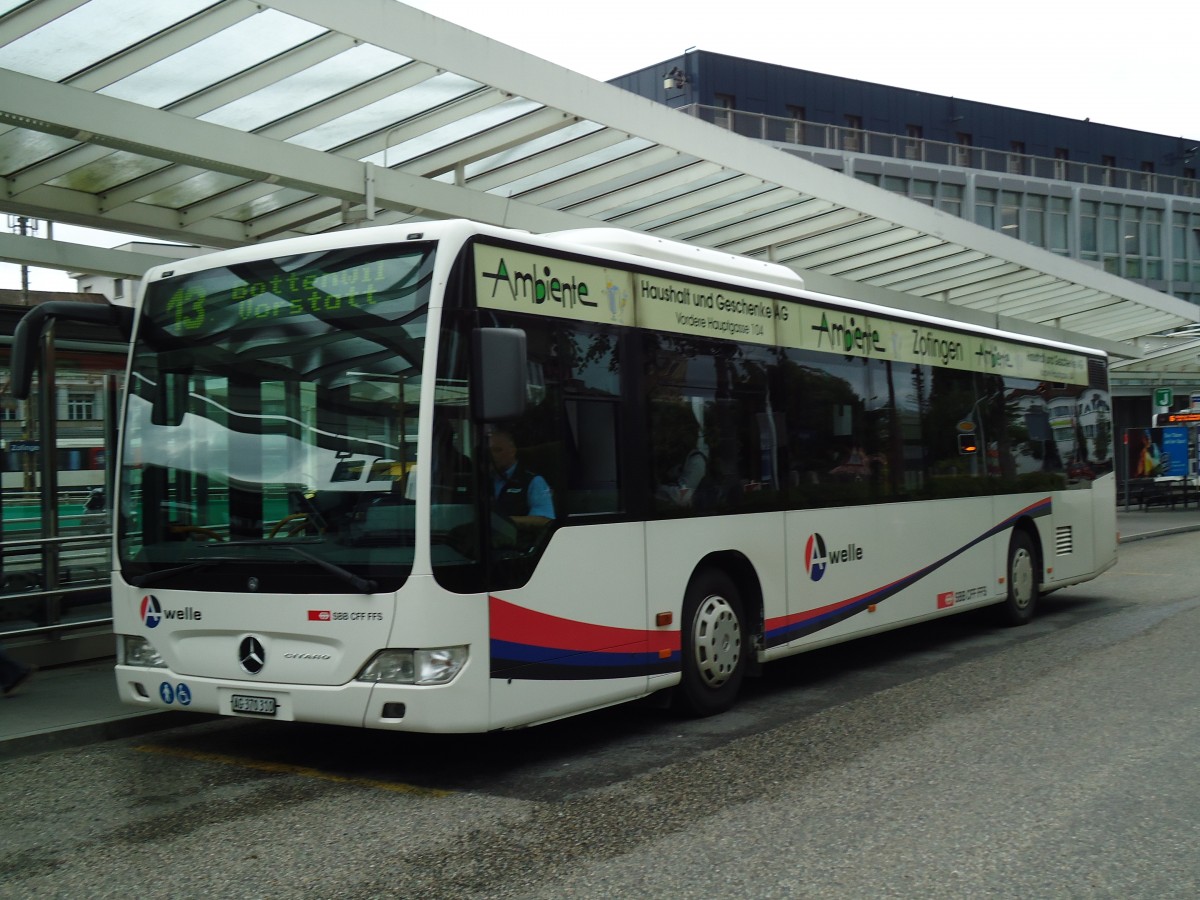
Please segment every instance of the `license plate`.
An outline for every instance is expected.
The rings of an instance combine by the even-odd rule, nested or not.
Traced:
[[[234,694],[231,698],[232,711],[262,715],[275,716],[277,709],[276,698]]]

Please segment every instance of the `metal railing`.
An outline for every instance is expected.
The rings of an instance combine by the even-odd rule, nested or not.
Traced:
[[[1200,198],[1200,179],[1127,169],[919,138],[696,104],[680,107],[683,112],[748,137],[816,149],[883,157],[933,165],[939,165],[1151,193]]]
[[[68,512],[82,506],[68,491],[60,495],[60,535],[43,536],[41,517],[22,516],[18,506],[15,514],[8,514],[16,495],[6,495],[5,538],[0,546],[3,567],[0,576],[0,634],[47,633],[105,624],[111,622],[110,570],[112,537],[107,512]]]

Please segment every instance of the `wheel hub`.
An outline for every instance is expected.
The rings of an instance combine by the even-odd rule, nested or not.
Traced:
[[[700,604],[693,622],[693,645],[697,669],[705,684],[712,688],[720,688],[737,670],[741,652],[741,638],[739,621],[734,609],[724,597],[712,595],[705,598]]]

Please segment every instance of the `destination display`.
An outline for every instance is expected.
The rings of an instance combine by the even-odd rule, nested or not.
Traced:
[[[218,268],[165,279],[151,285],[146,310],[148,317],[167,332],[181,337],[206,335],[234,327],[253,327],[281,320],[315,317],[325,320],[369,310],[397,295],[397,289],[408,280],[421,254],[397,253],[393,248],[373,248],[349,258],[345,251],[323,254],[291,270],[283,268],[286,260],[265,261],[255,265],[262,277],[247,278],[242,266]]]
[[[1069,351],[1021,344],[983,335],[965,333],[925,323],[873,317],[822,304],[759,296],[663,276],[577,262],[547,255],[477,244],[474,255],[477,302],[481,307],[591,322],[615,324],[696,336],[934,366],[1041,381],[1087,385],[1087,356]]]

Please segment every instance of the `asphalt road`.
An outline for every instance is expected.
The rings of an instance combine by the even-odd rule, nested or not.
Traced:
[[[771,665],[730,714],[690,721],[644,703],[515,733],[464,737],[421,737],[281,723],[219,720],[138,738],[14,759],[0,767],[0,897],[276,898],[454,897],[1193,898],[1200,888],[1200,558],[1194,533],[1123,546],[1119,565],[1100,579],[1052,595],[1032,626],[1006,631],[967,615]]]

